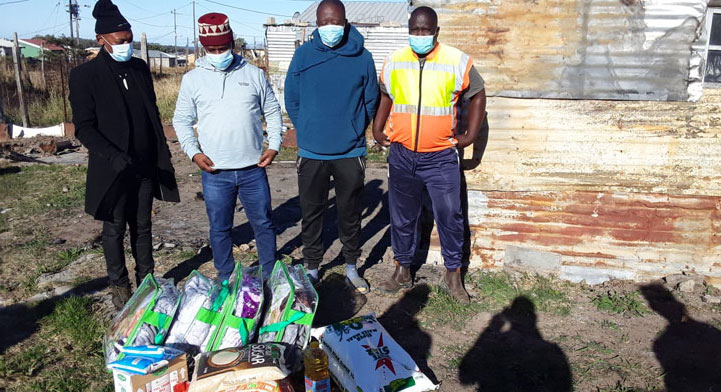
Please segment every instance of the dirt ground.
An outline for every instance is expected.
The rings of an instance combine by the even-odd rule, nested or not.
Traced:
[[[337,230],[335,224],[335,206],[332,193],[323,234],[327,249],[321,272],[323,280],[318,287],[320,302],[315,324],[319,326],[361,314],[375,313],[392,336],[410,353],[421,369],[445,391],[721,391],[721,305],[714,303],[720,293],[695,276],[672,276],[663,281],[643,283],[613,282],[593,287],[559,281],[549,278],[498,271],[468,271],[465,284],[474,297],[472,306],[455,305],[436,285],[442,271],[428,264],[418,269],[414,287],[396,295],[356,294],[345,285]],[[102,256],[97,249],[101,224],[83,213],[82,205],[53,209],[32,216],[27,226],[43,226],[50,241],[46,253],[70,249],[82,250],[60,270],[39,275],[29,284],[11,283],[26,280],[28,271],[0,255],[0,273],[6,284],[0,292],[0,354],[6,357],[0,364],[0,390],[22,390],[38,372],[23,375],[2,366],[29,348],[58,302],[71,293],[92,298],[94,311],[107,320],[112,314]],[[177,143],[170,143],[182,200],[179,204],[156,202],[153,212],[156,274],[182,282],[194,268],[214,277],[211,253],[207,246],[208,226],[198,169],[183,155]],[[368,166],[363,206],[362,253],[359,267],[372,286],[392,273],[387,192],[387,169],[382,163]],[[297,262],[301,259],[300,215],[294,162],[276,162],[268,169],[279,252]],[[13,175],[31,165],[79,165],[85,160],[82,150],[59,156],[37,156],[23,160],[7,156],[0,176]],[[253,233],[239,205],[233,235],[237,257],[250,264],[254,259]],[[0,250],[23,242],[21,230],[0,232]],[[13,208],[10,202],[0,203],[0,211]]]

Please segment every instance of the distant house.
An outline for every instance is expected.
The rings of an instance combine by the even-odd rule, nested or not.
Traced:
[[[161,66],[164,68],[177,66],[177,60],[175,55],[170,54],[157,50],[148,50],[149,64],[151,68],[160,68]],[[134,51],[134,57],[142,58],[140,51]]]
[[[12,56],[12,52],[13,42],[9,40],[7,40],[0,38],[0,57],[11,56]]]
[[[41,56],[41,50],[44,50],[45,52],[62,53],[64,52],[64,48],[55,44],[50,43],[43,39],[19,39],[19,44],[21,47],[21,52],[22,56],[26,58],[30,58],[39,59]]]

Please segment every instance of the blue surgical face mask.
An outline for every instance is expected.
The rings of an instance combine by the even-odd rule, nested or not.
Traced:
[[[133,51],[132,43],[128,43],[115,45],[109,43],[105,38],[101,36],[106,43],[111,46],[113,52],[108,54],[116,61],[121,62],[125,62],[129,61],[132,57]]]
[[[422,36],[409,35],[409,43],[413,51],[418,54],[423,55],[429,53],[433,49],[434,45],[434,35]]]
[[[334,47],[342,40],[344,33],[345,27],[338,25],[326,25],[318,28],[319,35],[323,44],[329,47]]]
[[[208,62],[214,67],[218,70],[222,71],[228,68],[233,60],[233,55],[230,49],[219,54],[215,54],[209,53],[207,55]]]

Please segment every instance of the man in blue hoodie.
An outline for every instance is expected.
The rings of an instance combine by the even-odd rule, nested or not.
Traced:
[[[281,146],[281,109],[263,72],[232,51],[234,42],[227,15],[211,12],[199,18],[199,37],[208,55],[196,61],[196,68],[183,77],[174,115],[173,124],[184,151],[202,171],[203,192],[210,226],[210,240],[215,266],[221,280],[228,279],[234,268],[231,233],[237,197],[240,199],[255,235],[259,261],[267,278],[276,260],[276,237],[271,218],[271,204],[269,187],[265,169],[274,159]],[[264,136],[261,118],[264,114],[267,125],[268,150],[263,151]],[[197,119],[197,139],[193,127]]]
[[[311,41],[305,43],[296,50],[285,80],[285,98],[286,110],[297,131],[298,155],[297,165],[299,194],[302,213],[302,230],[303,256],[311,281],[318,282],[318,269],[324,254],[322,237],[323,217],[327,205],[331,176],[334,181],[338,219],[339,236],[343,245],[342,253],[346,263],[346,274],[350,283],[362,294],[368,291],[368,283],[357,273],[356,264],[360,256],[361,208],[361,196],[364,184],[366,149],[365,131],[375,114],[379,101],[379,86],[372,56],[364,47],[364,37],[346,20],[344,5],[338,0],[325,0],[320,2],[316,12],[318,28],[313,32]]]

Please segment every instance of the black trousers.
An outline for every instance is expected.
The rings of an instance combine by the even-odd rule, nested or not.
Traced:
[[[339,237],[342,244],[342,251],[346,264],[355,265],[361,253],[360,246],[361,220],[361,199],[365,174],[365,157],[346,158],[333,160],[318,160],[299,157],[297,162],[298,180],[300,204],[302,212],[302,230],[301,237],[303,245],[303,255],[306,267],[310,269],[317,269],[323,258],[324,251],[322,238],[324,213],[327,207],[330,183],[330,178],[333,178],[336,197],[336,203],[338,214],[338,227]]]
[[[110,283],[114,285],[129,285],[128,271],[125,264],[124,239],[127,225],[130,230],[130,241],[133,257],[136,263],[135,273],[136,283],[140,283],[146,275],[154,273],[154,262],[152,252],[151,216],[154,182],[149,176],[135,173],[122,175],[123,185],[118,189],[121,193],[113,210],[113,220],[103,222],[102,242],[105,255],[107,271]]]

